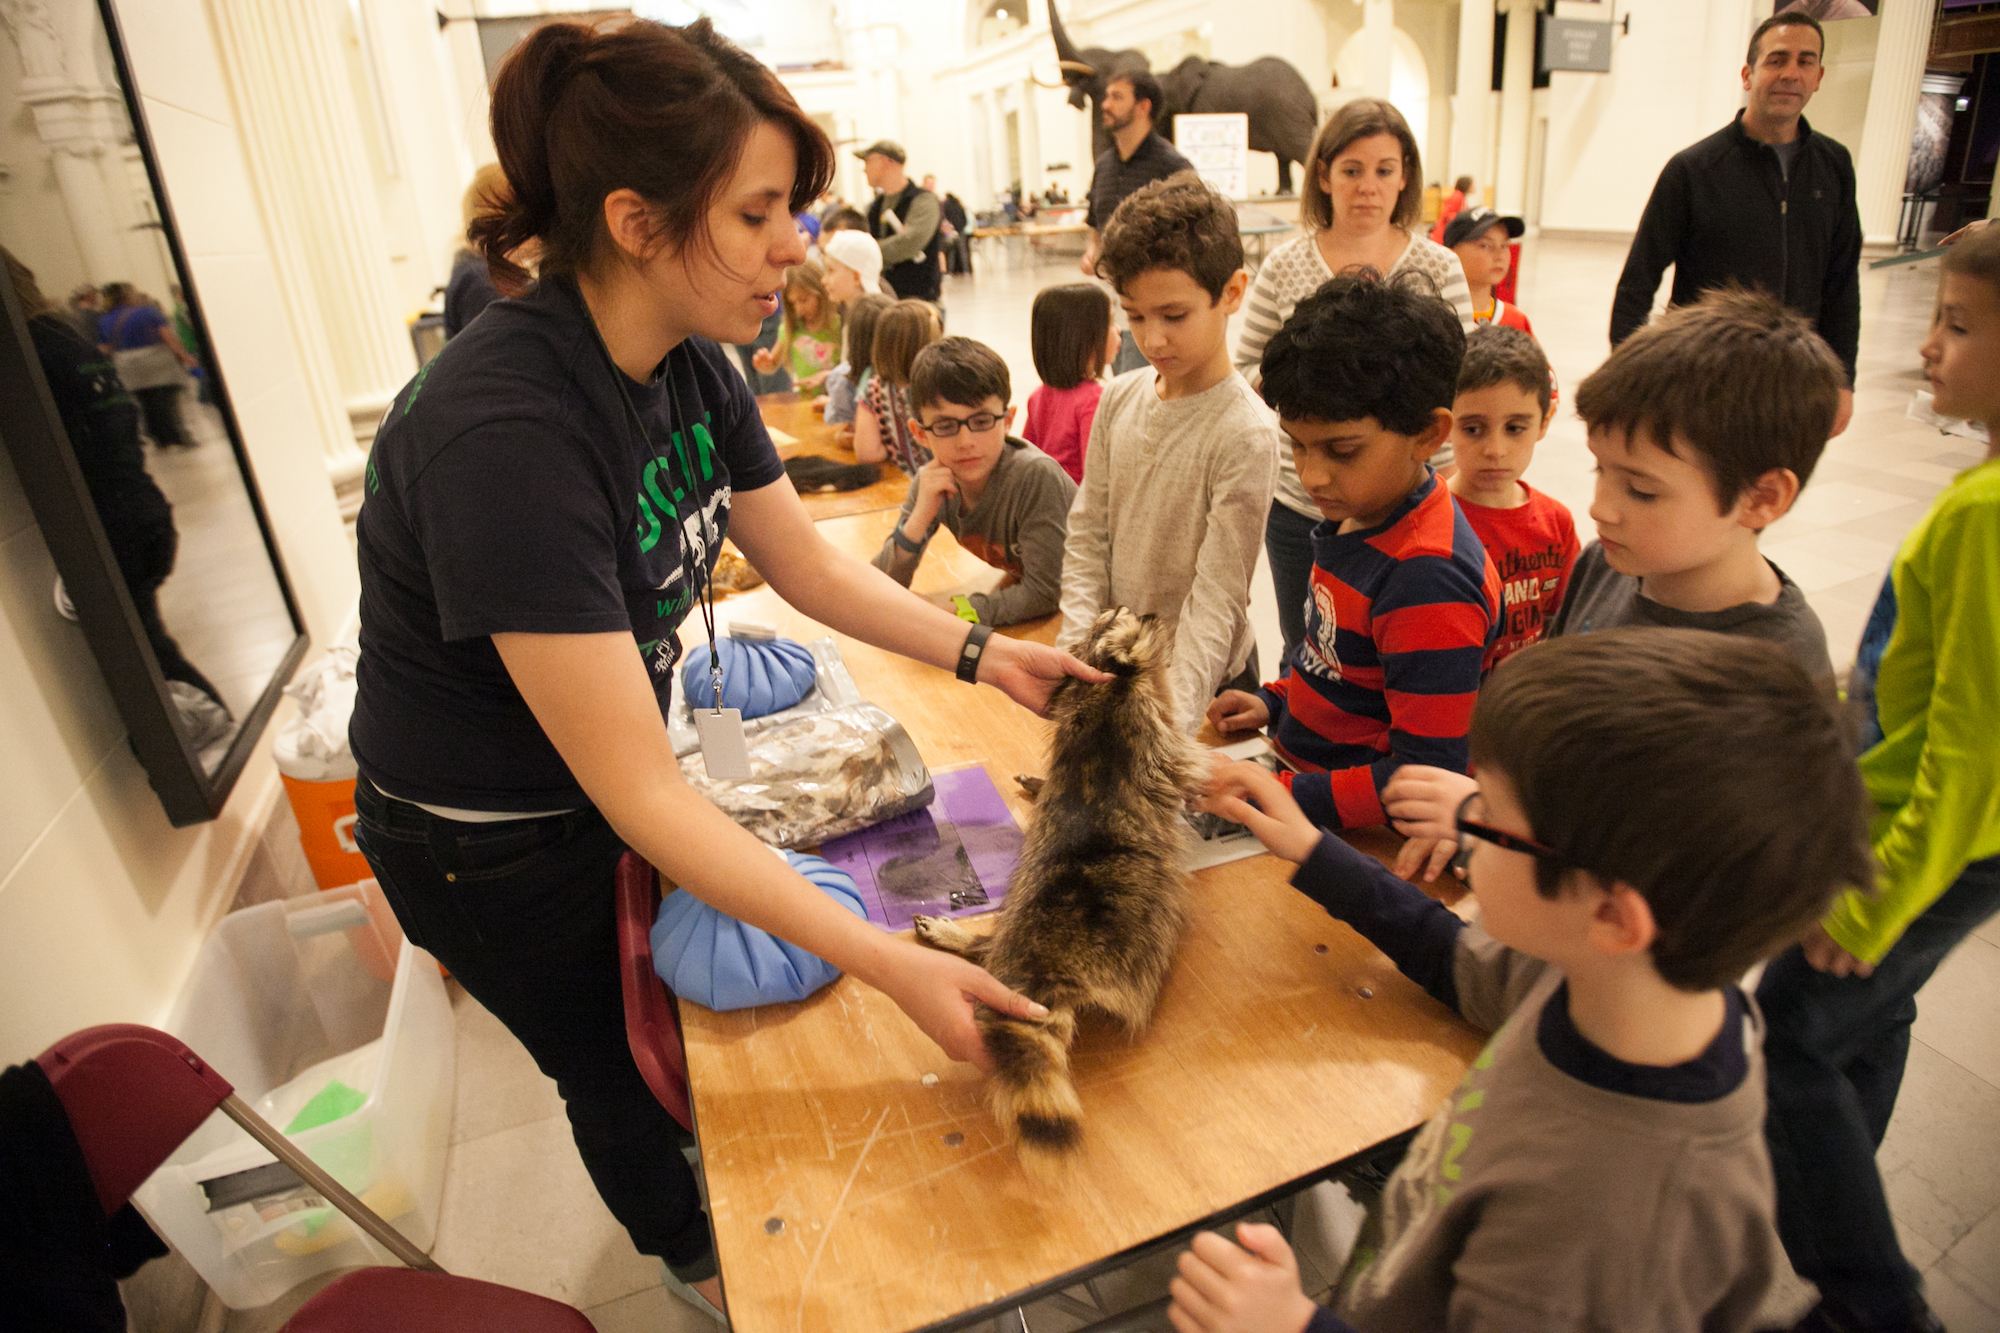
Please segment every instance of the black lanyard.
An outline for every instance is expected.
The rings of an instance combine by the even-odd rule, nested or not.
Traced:
[[[713,706],[719,713],[723,694],[724,672],[716,645],[716,621],[712,583],[706,562],[695,560],[677,509],[670,517],[677,528],[683,576],[693,586],[710,647],[709,671],[713,690]],[[688,456],[686,438],[690,431],[686,417],[680,406],[672,369],[672,348],[664,363],[670,410],[670,434],[689,493],[694,497],[696,519],[705,549],[709,539],[706,503],[701,491],[699,473]],[[626,376],[611,354],[591,316],[591,326],[626,411],[654,459],[672,477],[672,461],[658,449],[626,386]]]

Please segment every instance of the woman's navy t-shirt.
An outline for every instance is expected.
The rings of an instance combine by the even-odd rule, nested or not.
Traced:
[[[362,588],[359,693],[349,738],[362,774],[404,800],[476,810],[539,811],[588,800],[513,684],[490,638],[495,633],[631,633],[649,669],[663,713],[670,703],[680,624],[695,602],[682,555],[684,541],[702,569],[712,568],[726,529],[732,489],[759,489],[783,476],[782,466],[746,385],[713,343],[691,338],[675,349],[649,385],[633,382],[607,360],[575,286],[550,279],[519,300],[494,303],[405,387],[392,404],[373,445],[357,527]],[[690,428],[678,441],[699,480],[699,505],[676,446],[673,396]],[[620,377],[652,440],[642,438],[618,390]]]

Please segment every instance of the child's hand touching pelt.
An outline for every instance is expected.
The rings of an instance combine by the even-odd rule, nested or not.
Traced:
[[[1202,810],[1246,826],[1270,852],[1295,863],[1305,861],[1321,838],[1321,830],[1309,820],[1278,778],[1258,763],[1242,761],[1217,766],[1210,777],[1207,797],[1197,805]]]

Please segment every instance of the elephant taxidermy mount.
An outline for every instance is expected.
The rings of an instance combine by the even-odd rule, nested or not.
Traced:
[[[1248,118],[1248,147],[1277,156],[1279,193],[1292,194],[1291,164],[1297,162],[1304,169],[1319,120],[1318,100],[1303,76],[1287,61],[1270,55],[1238,67],[1190,56],[1168,72],[1155,75],[1161,85],[1166,105],[1154,109],[1155,130],[1171,141],[1175,114],[1245,113]],[[1114,144],[1099,111],[1105,83],[1120,75],[1151,71],[1147,56],[1134,49],[1077,48],[1063,27],[1054,0],[1048,2],[1050,25],[1071,106],[1089,111],[1093,128],[1093,154],[1100,155]]]

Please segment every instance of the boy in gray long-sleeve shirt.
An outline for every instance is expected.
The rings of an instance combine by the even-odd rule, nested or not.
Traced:
[[[934,456],[915,476],[894,529],[873,563],[905,586],[910,584],[928,542],[939,526],[947,527],[965,549],[1010,576],[997,590],[960,599],[959,613],[981,624],[1004,625],[1045,616],[1057,609],[1068,513],[1076,487],[1057,462],[1030,444],[1005,434],[1013,418],[1010,377],[1004,361],[992,350],[969,338],[949,337],[925,347],[913,363],[910,394],[912,423]]]
[[[1279,439],[1275,417],[1230,362],[1226,328],[1248,285],[1235,213],[1228,200],[1189,172],[1147,185],[1121,203],[1104,231],[1099,270],[1116,288],[1133,337],[1150,365],[1115,378],[1100,401],[1069,526],[1061,599],[1063,622],[1055,646],[1073,650],[1101,611],[1121,605],[1173,627],[1172,694],[1179,722],[1190,734],[1201,726],[1210,698],[1250,666],[1256,643],[1248,619],[1249,591],[1276,479]]]
[[[1493,1038],[1390,1179],[1331,1311],[1304,1297],[1291,1251],[1271,1227],[1242,1227],[1243,1250],[1210,1233],[1197,1237],[1172,1287],[1177,1328],[1193,1333],[1435,1333],[1440,1330],[1748,1333],[1779,1270],[1772,1171],[1765,1144],[1761,1017],[1737,981],[1753,963],[1789,946],[1845,886],[1871,880],[1867,801],[1833,704],[1796,660],[1772,643],[1702,631],[1628,627],[1534,645],[1499,665],[1482,690],[1470,735],[1479,788],[1456,816],[1482,923],[1472,927],[1367,856],[1313,827],[1269,772],[1248,763],[1218,771],[1205,809],[1247,823],[1272,852],[1301,864],[1292,884],[1387,953],[1403,973]]]

